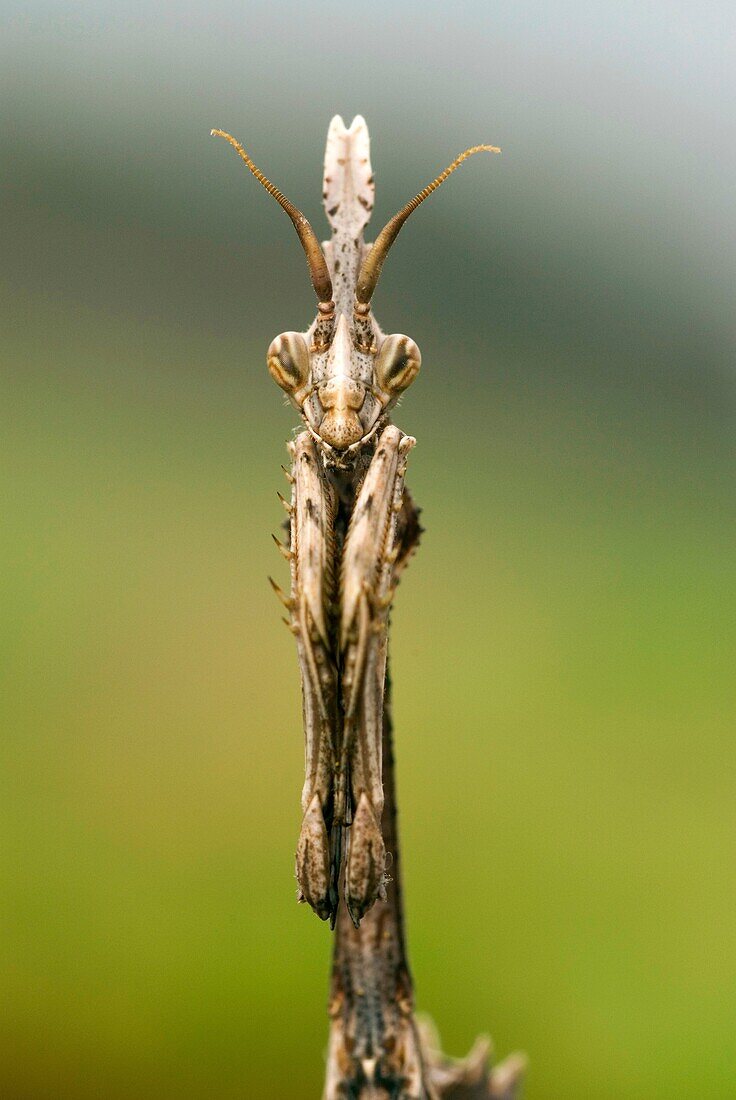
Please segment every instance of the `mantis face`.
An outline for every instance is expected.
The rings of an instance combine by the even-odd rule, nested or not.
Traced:
[[[357,321],[343,313],[334,325],[325,346],[314,339],[319,319],[308,333],[286,332],[275,338],[268,349],[267,362],[271,375],[299,411],[316,442],[336,452],[348,452],[358,449],[372,438],[386,414],[417,375],[421,364],[421,356],[416,343],[407,336],[396,334],[385,336],[378,330],[369,330],[370,318]]]

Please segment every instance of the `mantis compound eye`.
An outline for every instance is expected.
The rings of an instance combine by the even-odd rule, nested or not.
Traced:
[[[419,372],[421,361],[421,354],[415,342],[407,336],[393,333],[384,339],[374,365],[375,378],[379,389],[391,398],[397,396],[409,386]]]
[[[276,337],[269,346],[267,353],[267,363],[268,369],[275,382],[290,395],[303,388],[307,383],[309,376],[309,353],[305,337],[299,332],[285,332]]]

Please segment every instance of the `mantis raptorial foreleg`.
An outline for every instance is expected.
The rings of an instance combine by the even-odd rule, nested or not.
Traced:
[[[334,774],[339,735],[338,708],[338,673],[334,653],[333,622],[336,579],[334,526],[335,492],[318,458],[313,440],[308,432],[303,432],[290,447],[293,460],[290,535],[290,547],[292,594],[289,603],[301,670],[305,740],[305,780],[302,792],[303,821],[297,849],[296,868],[301,895],[323,920],[335,912],[337,901],[334,873],[331,869],[330,835],[334,808]]]
[[[356,926],[382,890],[385,870],[385,849],[381,831],[383,800],[382,769],[382,723],[387,645],[388,617],[402,544],[399,517],[402,511],[406,456],[416,441],[391,425],[383,431],[357,495],[348,526],[341,566],[339,638],[342,678],[341,688],[344,724],[335,800],[335,818],[350,825],[344,895],[351,916]]]
[[[293,589],[288,604],[301,667],[305,737],[305,780],[302,795],[303,819],[297,851],[296,869],[301,895],[323,919],[334,916],[338,901],[338,882],[346,833],[348,838],[344,897],[356,925],[381,891],[385,873],[385,850],[381,833],[383,799],[381,738],[389,608],[398,571],[402,564],[407,513],[404,495],[405,458],[415,441],[391,425],[382,432],[349,512],[338,517],[337,488],[320,462],[311,434],[303,432],[291,446],[290,556]]]

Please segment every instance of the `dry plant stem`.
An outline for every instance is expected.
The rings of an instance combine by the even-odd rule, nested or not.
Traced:
[[[344,904],[339,908],[332,968],[330,1006],[330,1035],[324,1100],[519,1100],[527,1060],[517,1053],[490,1069],[491,1045],[487,1037],[480,1037],[467,1057],[461,1061],[444,1057],[431,1021],[417,1020],[414,1014],[413,987],[405,939],[397,823],[398,816],[393,746],[390,681],[387,673],[383,722],[384,785],[385,797],[382,826],[386,847],[394,855],[385,900],[377,901],[356,930]]]
[[[383,839],[393,858],[385,900],[378,900],[356,929],[344,904],[339,907],[333,960],[330,1005],[331,1024],[325,1100],[359,1097],[413,1097],[423,1100],[434,1095],[427,1085],[418,1032],[413,1013],[413,992],[404,934],[397,828],[397,817],[389,678],[387,674],[383,722],[383,778],[385,799],[382,820]]]

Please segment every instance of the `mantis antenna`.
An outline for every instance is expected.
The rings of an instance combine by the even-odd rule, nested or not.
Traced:
[[[455,171],[466,159],[481,151],[500,153],[500,148],[485,143],[469,148],[463,152],[429,184],[423,189],[392,218],[381,231],[361,267],[356,288],[356,312],[365,313],[377,285],[385,259],[399,232],[413,211]]]
[[[211,136],[220,136],[231,144],[254,176],[282,207],[290,218],[295,228],[307,258],[311,281],[323,313],[331,312],[332,299],[332,283],[323,251],[310,223],[297,207],[275,187],[256,166],[240,143],[231,134],[219,129],[211,129]]]

